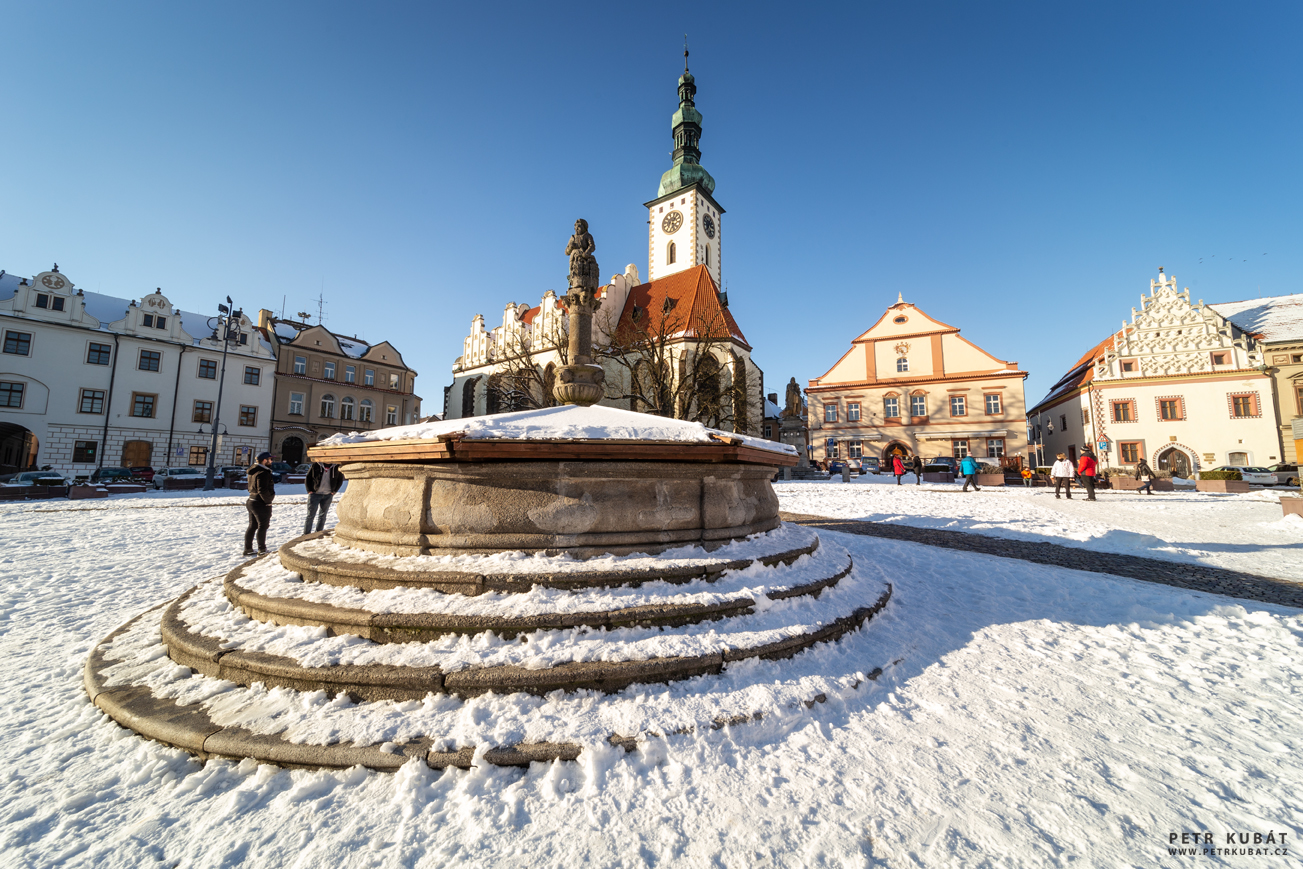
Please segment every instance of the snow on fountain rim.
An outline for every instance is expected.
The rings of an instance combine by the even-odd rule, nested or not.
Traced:
[[[795,447],[770,440],[709,428],[700,423],[667,418],[621,409],[595,405],[590,407],[564,406],[391,427],[349,434],[338,433],[319,442],[317,446],[331,446],[379,441],[419,439],[434,439],[442,435],[464,432],[466,440],[508,440],[531,441],[588,440],[644,441],[682,443],[718,443],[711,435],[740,440],[742,445],[788,455],[797,455]]]

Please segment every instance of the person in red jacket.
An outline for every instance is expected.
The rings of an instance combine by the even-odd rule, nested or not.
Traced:
[[[1098,463],[1088,450],[1083,450],[1078,462],[1078,473],[1087,494],[1086,501],[1095,501],[1095,477]]]
[[[905,473],[905,468],[901,456],[897,454],[892,456],[892,463],[893,473],[896,477],[897,481],[897,485],[901,485],[901,479]]]

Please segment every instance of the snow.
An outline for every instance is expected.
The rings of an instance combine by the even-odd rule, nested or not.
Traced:
[[[1215,304],[1207,306],[1246,332],[1261,336],[1264,341],[1274,342],[1303,340],[1303,293]]]
[[[764,439],[711,429],[701,424],[597,405],[589,407],[565,406],[443,421],[434,421],[349,434],[340,433],[321,441],[319,445],[335,445],[376,441],[412,439],[430,439],[464,431],[466,439],[560,440],[641,440],[682,443],[714,443],[711,434],[740,441],[745,446],[794,455],[795,447]]]
[[[344,354],[352,358],[359,358],[369,351],[370,346],[362,342],[335,336]]]
[[[297,771],[219,760],[204,763],[111,724],[84,696],[80,672],[89,649],[122,622],[238,565],[246,514],[239,500],[221,492],[118,496],[75,509],[0,503],[6,545],[0,551],[0,653],[5,663],[0,748],[0,845],[6,865],[361,866],[730,866],[1187,865],[1167,852],[1170,833],[1193,832],[1298,835],[1302,788],[1303,622],[1300,611],[1123,579],[892,541],[823,532],[824,543],[849,549],[867,582],[892,581],[894,598],[863,630],[785,661],[747,661],[716,676],[599,695],[436,697],[401,703],[354,704],[343,698],[190,678],[166,659],[120,661],[185,689],[224,723],[240,720],[300,743],[357,736],[394,745],[419,732],[442,732],[448,747],[551,739],[583,743],[580,760],[513,769],[486,765],[436,772],[412,761],[398,773]],[[1146,501],[1103,492],[1099,504],[1048,502],[1040,492],[931,490],[825,483],[779,485],[782,502],[850,514],[861,499],[861,514],[1094,547],[1112,546],[1117,526],[1154,542],[1151,557],[1260,560],[1271,569],[1300,554],[1303,522],[1284,520],[1265,492],[1238,496],[1166,493]],[[282,544],[301,531],[304,506],[277,501],[270,540]],[[639,749],[629,754],[604,742],[609,733],[640,734]],[[133,656],[147,657],[152,642],[145,628],[129,633]],[[1293,866],[1292,861],[1268,855],[1218,865]],[[716,718],[760,716],[759,720],[716,728]],[[1196,556],[1168,550],[1199,538]]]

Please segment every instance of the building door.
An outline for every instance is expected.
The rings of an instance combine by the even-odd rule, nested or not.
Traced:
[[[300,438],[293,436],[285,438],[281,445],[281,460],[291,465],[297,465],[303,462],[304,452],[304,443]]]
[[[900,443],[893,443],[887,447],[883,454],[883,462],[889,467],[893,457],[899,455],[903,460],[909,456],[909,449]]]
[[[134,440],[126,442],[123,448],[122,467],[144,467],[150,465],[153,445],[151,441]]]
[[[1068,456],[1069,460],[1073,463],[1074,468],[1076,467],[1077,455],[1076,446],[1071,444],[1068,448]]]
[[[1184,452],[1176,448],[1170,448],[1158,455],[1158,470],[1171,471],[1174,476],[1185,479],[1189,479],[1191,473],[1190,460]]]

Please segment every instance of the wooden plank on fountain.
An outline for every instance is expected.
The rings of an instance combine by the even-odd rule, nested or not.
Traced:
[[[798,456],[736,443],[691,443],[668,441],[572,439],[562,440],[469,439],[411,439],[314,446],[308,450],[309,458],[330,462],[410,461],[421,462],[544,461],[631,461],[758,464],[779,467],[796,465]]]

